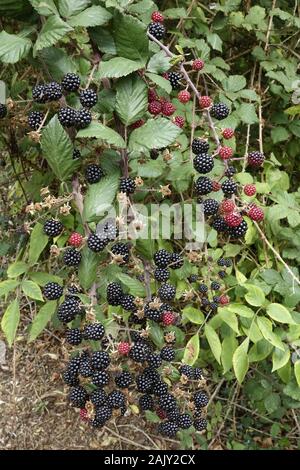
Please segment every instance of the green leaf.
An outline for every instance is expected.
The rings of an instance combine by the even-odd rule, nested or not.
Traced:
[[[37,337],[43,330],[51,319],[55,312],[57,305],[57,301],[50,301],[43,305],[35,317],[31,325],[29,335],[28,341],[30,342],[34,341]]]
[[[255,111],[255,105],[251,104],[244,103],[238,108],[237,113],[242,122],[246,123],[247,124],[253,124],[258,122],[258,118]]]
[[[44,48],[51,46],[55,44],[63,37],[69,32],[73,30],[73,28],[67,24],[67,23],[60,19],[60,17],[56,15],[51,15],[44,24],[37,38],[36,42],[34,46],[34,57],[36,54],[36,52]]]
[[[245,284],[244,287],[248,290],[247,294],[245,294],[245,298],[248,303],[253,306],[261,306],[264,304],[265,300],[265,295],[262,289],[261,288],[254,285],[249,284]]]
[[[231,311],[227,309],[225,308],[227,307],[222,307],[219,314],[223,321],[234,331],[239,335],[238,320],[235,314]]]
[[[208,33],[206,36],[206,38],[208,42],[214,50],[218,50],[218,51],[222,52],[222,41],[219,35],[214,33]]]
[[[22,261],[17,261],[9,266],[7,270],[7,276],[11,278],[14,278],[19,276],[27,271],[29,266],[24,262]]]
[[[64,51],[65,50],[55,47],[44,48],[40,53],[40,56],[46,64],[52,77],[56,80],[61,80],[64,75],[71,72],[73,73],[78,72],[74,61],[71,56]]]
[[[11,347],[15,338],[18,325],[20,320],[20,316],[19,303],[16,298],[7,308],[2,318],[1,323],[1,328],[4,333],[8,343],[10,347]]]
[[[21,287],[25,295],[33,299],[37,300],[44,301],[42,293],[40,288],[35,282],[28,280],[24,280],[21,285]]]
[[[287,108],[284,112],[289,115],[296,116],[294,115],[300,114],[300,104],[297,104],[297,105]]]
[[[274,144],[285,141],[288,139],[290,134],[289,133],[285,127],[281,126],[276,126],[275,128],[271,130],[271,138]]]
[[[19,285],[19,281],[15,280],[7,280],[0,282],[0,297],[6,295],[13,290]]]
[[[17,35],[11,34],[6,33],[5,31],[1,31],[0,36],[0,61],[12,64],[18,62],[28,54],[31,48],[32,44],[30,40],[26,38],[23,38]]]
[[[247,353],[248,351],[249,344],[249,340],[247,337],[236,350],[233,355],[233,368],[237,379],[240,384],[242,383],[248,370],[249,366],[249,361]]]
[[[241,272],[236,268],[235,267],[236,278],[239,285],[243,285],[247,281],[247,277]]]
[[[274,346],[283,351],[285,351],[284,345],[283,344],[279,337],[272,331],[272,326],[271,322],[267,319],[262,317],[258,317],[257,319],[257,323],[260,330],[265,339]]]
[[[111,145],[122,148],[126,147],[125,141],[123,139],[117,132],[110,128],[96,121],[92,121],[90,125],[85,129],[79,131],[76,136],[78,138],[85,138],[94,137],[103,141]]]
[[[275,393],[271,393],[267,395],[267,396],[264,400],[264,404],[266,409],[268,413],[272,413],[277,410],[280,406],[281,401],[280,398],[279,394]]]
[[[129,289],[129,293],[135,296],[142,297],[146,296],[145,295],[145,288],[144,286],[139,280],[128,275],[123,273],[119,273],[117,276],[120,282],[125,285]]]
[[[233,335],[229,336],[228,336],[223,340],[222,345],[221,360],[223,368],[223,372],[224,374],[230,370],[232,366],[233,355],[235,350],[237,349],[238,343],[236,337]]]
[[[100,26],[106,23],[111,19],[112,15],[104,8],[100,6],[96,6],[94,5],[81,12],[75,16],[68,19],[68,24],[74,27],[87,27]]]
[[[164,345],[165,341],[164,340],[164,334],[162,328],[157,323],[153,321],[149,321],[150,330],[149,334],[150,338],[157,347],[157,348],[161,349]]]
[[[118,56],[145,64],[146,60],[148,57],[149,42],[147,37],[145,25],[137,19],[131,16],[123,14],[117,11],[116,12],[114,18],[114,38]]]
[[[202,324],[204,321],[204,316],[202,312],[198,309],[191,306],[188,306],[184,308],[182,312],[182,318],[183,320],[186,319],[195,324]]]
[[[152,72],[157,74],[161,74],[169,70],[170,66],[170,58],[165,55],[164,51],[159,51],[159,52],[153,55],[149,61],[147,65],[147,70],[148,72]]]
[[[99,182],[89,186],[84,201],[83,219],[88,222],[96,220],[105,215],[106,211],[110,209],[113,202],[117,193],[119,185],[119,174],[114,174],[102,178]]]
[[[289,360],[290,356],[290,352],[289,348],[285,345],[285,350],[283,351],[275,347],[272,356],[272,364],[273,362],[272,372],[273,372],[285,366],[285,365]]]
[[[276,322],[291,324],[295,324],[295,323],[290,313],[287,308],[280,304],[276,303],[272,303],[268,305],[266,310],[268,315],[274,320],[278,321]]]
[[[224,81],[223,86],[225,91],[236,92],[246,87],[246,80],[244,76],[242,75],[233,75],[231,76],[230,76]]]
[[[52,274],[44,272],[29,272],[27,276],[36,283],[41,286],[45,286],[48,282],[55,282],[61,285],[63,284],[63,282],[61,278]]]
[[[300,387],[300,360],[297,360],[294,365],[294,372],[298,386]]]
[[[222,348],[220,340],[218,335],[214,329],[208,324],[206,324],[204,330],[206,338],[209,344],[211,350],[214,356],[219,364],[221,363],[221,352]]]
[[[49,240],[48,236],[43,232],[43,226],[41,223],[37,222],[34,227],[32,231],[30,236],[29,249],[28,261],[30,265],[31,266],[35,264],[38,260],[40,256],[40,255],[46,246]]]
[[[61,125],[56,114],[50,121],[44,129],[42,133],[41,144],[43,155],[56,177],[62,181],[65,181],[73,174],[74,170],[79,163],[72,159],[73,151],[73,145],[67,133]]]
[[[170,83],[170,81],[159,75],[152,73],[147,72],[146,75],[150,80],[165,91],[169,94],[172,92],[172,87]]]
[[[117,78],[129,75],[131,73],[142,68],[143,68],[143,63],[135,61],[121,57],[117,57],[101,63],[99,67],[99,79],[106,78]]]
[[[254,314],[253,310],[248,307],[243,305],[244,304],[232,303],[225,307],[223,308],[225,308],[231,312],[233,312],[242,317],[248,318],[252,318]]]
[[[192,366],[196,361],[198,359],[199,353],[200,348],[199,335],[197,332],[195,335],[191,337],[186,346],[184,351],[183,360],[184,363],[189,365]]]
[[[97,267],[99,262],[99,258],[97,254],[91,251],[88,247],[83,247],[85,248],[81,251],[82,257],[78,271],[78,275],[81,286],[85,289],[89,289],[92,285],[96,278],[97,271]]]
[[[176,138],[182,131],[179,127],[174,124],[169,120],[165,118],[160,117],[156,119],[150,119],[141,127],[133,131],[130,136],[129,145],[129,150],[142,151],[148,148],[148,150],[155,149],[166,147],[174,142]]]
[[[116,105],[116,111],[122,122],[127,126],[135,122],[146,114],[148,104],[147,87],[145,83],[141,78],[135,76],[131,76],[119,80],[117,84]]]
[[[59,11],[61,15],[62,16],[67,18],[71,16],[75,15],[79,13],[83,10],[90,5],[91,1],[89,0],[59,0]]]

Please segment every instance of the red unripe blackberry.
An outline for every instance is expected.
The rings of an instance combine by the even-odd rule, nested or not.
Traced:
[[[227,146],[224,146],[220,148],[218,153],[220,157],[224,160],[226,160],[232,157],[233,153],[233,149]]]
[[[208,96],[201,96],[199,99],[199,105],[201,109],[205,109],[210,107],[212,104],[212,99]]]
[[[200,177],[195,181],[194,185],[195,191],[197,195],[205,195],[211,192],[213,188],[212,182],[209,178],[205,177]]]
[[[220,298],[220,304],[225,305],[229,303],[230,299],[227,295],[221,295]]]
[[[42,112],[38,111],[31,111],[28,116],[28,124],[31,129],[36,130],[38,129],[42,122],[44,118],[44,114]]]
[[[166,116],[170,116],[176,111],[176,107],[170,102],[167,102],[167,101],[162,104],[162,114]]]
[[[226,118],[229,115],[230,111],[227,105],[223,103],[215,103],[210,110],[211,116],[218,120],[222,120]]]
[[[46,235],[50,237],[57,237],[62,232],[63,228],[63,226],[61,222],[57,220],[53,219],[48,219],[44,224],[43,230]]]
[[[92,120],[92,116],[90,111],[86,109],[82,108],[82,109],[77,110],[75,114],[75,120],[74,124],[77,129],[81,129],[85,128],[90,124]]]
[[[63,78],[61,83],[63,88],[67,91],[71,92],[73,91],[77,91],[80,85],[80,79],[78,75],[74,73],[67,73]]]
[[[162,105],[160,101],[155,101],[157,100],[149,102],[148,107],[148,109],[149,113],[153,115],[157,115],[161,113],[162,109]]]
[[[149,88],[148,91],[148,102],[157,101],[159,101],[159,98],[155,89],[153,88]]]
[[[182,103],[186,103],[190,100],[191,96],[191,95],[187,90],[183,90],[178,93],[178,100]]]
[[[201,174],[206,174],[213,170],[214,165],[214,161],[212,157],[209,155],[205,153],[201,153],[201,154],[196,155],[194,159],[193,160],[193,165],[196,171]]]
[[[173,121],[174,124],[181,128],[184,126],[185,122],[185,121],[184,117],[180,116],[175,116],[172,121]]]
[[[205,64],[204,65],[204,61],[198,58],[199,59],[195,59],[192,64],[192,69],[197,71],[202,70]]]
[[[230,199],[226,199],[221,202],[219,208],[220,206],[220,211],[226,214],[232,213],[235,209],[236,206],[235,205],[234,201]]]
[[[231,214],[226,214],[224,217],[224,219],[226,223],[229,227],[235,227],[239,226],[243,219],[242,218],[240,214],[239,214],[229,213]]]
[[[144,125],[145,124],[145,120],[143,119],[141,119],[137,121],[130,125],[132,126],[129,126],[133,129],[136,129]]]
[[[160,23],[164,21],[164,17],[161,12],[157,11],[154,11],[151,16],[151,18],[153,21],[154,22],[160,22]]]
[[[167,415],[166,411],[162,410],[163,409],[158,409],[156,412],[157,416],[162,420],[164,420],[165,419]]]
[[[263,154],[257,151],[252,151],[254,152],[249,153],[247,157],[247,162],[249,166],[256,168],[261,166],[264,162],[265,158]]]
[[[69,399],[72,405],[73,406],[79,408],[84,408],[86,403],[88,400],[88,394],[85,389],[81,386],[76,386],[78,387],[75,387],[70,390]]]
[[[249,211],[248,212],[248,216],[254,221],[259,222],[263,220],[264,218],[264,213],[261,208],[257,207],[256,205],[252,205]]]
[[[68,240],[68,242],[71,246],[78,247],[81,245],[83,239],[82,235],[76,232],[73,232],[70,236]]]
[[[82,256],[80,252],[74,248],[67,248],[63,256],[63,260],[65,264],[64,265],[77,267],[80,263]]]
[[[234,135],[234,130],[230,128],[226,128],[222,130],[222,134],[223,138],[227,140],[232,138]]]
[[[119,354],[124,355],[128,355],[130,351],[131,347],[130,343],[126,342],[120,342],[118,346],[118,350]]]
[[[162,314],[162,322],[164,326],[174,325],[173,324],[175,323],[176,317],[174,313],[175,312],[167,311]]]
[[[221,184],[217,181],[212,181],[212,191],[217,192],[221,189]]]
[[[164,26],[159,22],[153,22],[148,25],[148,32],[157,39],[159,40],[163,38],[165,35],[166,31]]]
[[[244,186],[243,190],[245,195],[250,196],[252,196],[256,194],[256,188],[254,184],[248,184]]]
[[[54,282],[49,282],[44,286],[43,291],[43,293],[44,297],[48,300],[55,300],[61,297],[63,293],[63,288],[58,284]]]
[[[81,105],[84,107],[90,108],[94,106],[97,102],[98,101],[97,94],[94,90],[90,89],[85,89],[80,92],[79,97]]]
[[[86,408],[81,408],[80,411],[80,419],[85,422],[87,422],[89,420],[88,416],[88,412]]]

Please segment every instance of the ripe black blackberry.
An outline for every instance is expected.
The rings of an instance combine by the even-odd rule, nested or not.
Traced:
[[[68,323],[73,320],[75,316],[79,314],[81,310],[80,307],[78,300],[74,298],[69,298],[64,301],[59,307],[57,312],[57,316],[59,320],[63,323]]]
[[[113,282],[109,284],[108,283],[106,291],[108,305],[117,306],[121,304],[122,298],[124,294],[120,283]]]
[[[62,96],[62,88],[60,84],[54,81],[52,81],[46,85],[46,90],[45,92],[47,97],[47,101],[55,101],[59,100]]]
[[[72,405],[73,406],[79,408],[84,408],[85,405],[88,400],[89,397],[87,391],[81,386],[76,386],[78,387],[74,387],[70,390],[69,399]]]
[[[161,349],[160,354],[161,358],[166,361],[169,362],[171,362],[175,357],[175,353],[174,349],[168,346],[165,346]]]
[[[64,76],[61,83],[64,90],[71,92],[77,91],[79,89],[80,83],[80,79],[78,75],[74,73],[68,73],[64,75]]]
[[[121,388],[127,388],[133,382],[132,375],[127,371],[122,371],[122,372],[118,374],[115,378],[115,382],[118,387]]]
[[[129,356],[132,360],[136,362],[141,363],[145,362],[149,356],[151,352],[151,350],[148,344],[144,342],[140,342],[135,343],[131,349],[129,355]]]
[[[107,398],[107,402],[109,406],[115,409],[124,407],[126,402],[126,399],[124,393],[118,390],[113,390],[113,391],[109,393]]]
[[[67,248],[63,256],[63,260],[65,264],[64,265],[77,267],[80,263],[82,256],[80,252],[74,248]]]
[[[161,300],[165,301],[169,301],[175,298],[176,290],[175,286],[172,285],[168,283],[163,283],[158,290],[158,294]]]
[[[78,149],[74,148],[72,158],[74,159],[72,160],[80,159],[81,157],[81,153]]]
[[[179,427],[177,423],[170,421],[166,421],[164,422],[159,424],[158,429],[158,433],[170,438],[175,437],[177,432],[179,431]]]
[[[93,323],[86,325],[82,333],[83,338],[86,340],[100,340],[104,337],[105,331],[103,326],[101,323],[95,322],[97,323]]]
[[[169,279],[170,275],[170,273],[168,269],[166,268],[159,268],[157,267],[154,272],[154,276],[157,281],[161,282],[165,282]]]
[[[167,395],[168,393],[168,387],[166,383],[162,381],[157,381],[153,386],[152,392],[155,396],[162,397]]]
[[[162,363],[162,359],[160,355],[161,354],[154,353],[150,353],[147,359],[148,365],[152,368],[156,369],[160,367]]]
[[[152,160],[156,160],[159,156],[159,150],[155,149],[152,149],[150,152],[150,157]]]
[[[108,238],[107,240],[106,236],[100,235],[98,235],[94,233],[91,234],[90,234],[87,241],[87,245],[90,250],[96,253],[97,253],[104,250],[108,243]]]
[[[212,105],[210,112],[211,116],[218,120],[220,120],[224,119],[229,115],[230,111],[227,105],[223,103],[217,103]]]
[[[167,419],[173,422],[177,422],[178,419],[180,415],[180,412],[178,408],[177,407],[171,410],[166,413],[167,415]]]
[[[128,263],[129,259],[129,253],[130,255],[129,247],[128,245],[120,242],[118,243],[117,243],[111,247],[111,251],[114,255],[118,256],[116,255],[122,256],[123,260],[123,263],[120,264],[123,264]]]
[[[200,177],[195,181],[194,186],[194,188],[197,195],[205,195],[211,192],[213,188],[213,186],[212,182],[209,178],[205,177]]]
[[[77,375],[76,374],[72,374],[70,371],[66,370],[63,375],[63,379],[66,384],[70,386],[75,387],[79,385],[79,379]]]
[[[104,175],[104,173],[102,169],[99,165],[95,164],[92,164],[88,165],[85,171],[85,177],[88,183],[90,184],[94,184],[100,181],[101,179]]]
[[[225,266],[227,267],[231,267],[232,265],[232,261],[229,259],[225,259]]]
[[[263,154],[258,151],[252,151],[254,152],[250,152],[247,157],[247,161],[248,165],[255,168],[259,167],[264,163],[265,157]]]
[[[102,389],[98,389],[93,391],[90,397],[90,401],[97,407],[99,407],[105,404],[107,399],[107,395],[105,391]]]
[[[93,373],[92,378],[91,380],[93,384],[99,387],[102,387],[108,384],[109,382],[109,374],[105,371],[97,371]]]
[[[193,377],[193,367],[189,365],[185,364],[184,363],[181,367],[180,365],[179,371],[181,375],[185,375],[187,378],[192,379]]]
[[[38,111],[31,111],[28,116],[28,124],[31,129],[36,130],[38,129],[43,120],[44,116],[44,115],[42,112]]]
[[[129,178],[121,178],[119,187],[119,191],[128,194],[126,195],[132,194],[134,193],[136,188],[136,184],[134,180],[133,179],[128,177]]]
[[[195,156],[193,160],[193,165],[196,171],[201,174],[205,174],[210,172],[213,169],[214,165],[214,160],[210,155],[203,153]]]
[[[244,236],[247,231],[248,227],[247,223],[243,218],[243,220],[239,226],[238,227],[234,227],[229,229],[229,233],[230,237],[235,238],[240,238]]]
[[[216,310],[217,312],[218,307],[218,303],[214,302],[210,302],[210,309],[215,312]]]
[[[196,368],[198,367],[194,368],[193,373],[193,379],[198,380],[202,379],[204,377],[203,372],[201,368]]]
[[[68,329],[66,333],[66,341],[71,345],[78,345],[80,344],[82,340],[82,336],[81,332],[79,328],[71,328],[73,329]]]
[[[223,192],[225,196],[229,196],[236,193],[237,189],[237,185],[232,179],[228,179],[224,181],[221,186]]]
[[[202,283],[201,283],[198,288],[198,290],[202,293],[206,293],[208,290],[208,286],[206,284]]]
[[[32,95],[33,101],[37,102],[38,103],[45,103],[48,101],[47,92],[47,85],[43,84],[40,84],[33,87],[32,91]]]
[[[44,224],[43,230],[44,232],[47,236],[56,237],[62,232],[63,228],[63,226],[61,222],[57,220],[53,219],[48,219]]]
[[[160,23],[158,22],[151,22],[148,26],[148,32],[157,39],[159,40],[163,38],[164,38],[166,31],[165,27]]]
[[[67,366],[67,371],[74,376],[79,374],[79,372],[81,361],[81,357],[78,355],[72,358],[71,358]]]
[[[66,298],[73,297],[77,297],[78,300],[78,298],[77,294],[81,293],[80,292],[80,290],[74,285],[70,285],[72,286],[68,286],[67,291],[67,293]]]
[[[143,374],[150,378],[153,383],[154,384],[160,381],[160,375],[158,371],[151,367],[147,367],[143,370]]]
[[[169,267],[172,269],[178,269],[182,267],[184,263],[183,257],[178,253],[171,253],[170,256],[170,260]]]
[[[217,262],[218,266],[224,267],[225,265],[226,267],[225,263],[225,259],[224,258],[220,258]]]
[[[170,254],[167,250],[163,249],[159,249],[156,253],[155,252],[153,257],[155,265],[158,267],[162,268],[166,268],[170,262],[171,255]]]
[[[151,410],[155,409],[154,408],[154,401],[151,395],[150,394],[146,394],[139,397],[139,406],[142,411]]]
[[[111,218],[107,220],[106,220],[103,226],[99,227],[98,225],[97,229],[97,233],[103,234],[109,241],[113,241],[114,240],[118,237],[119,233],[118,226],[117,228],[116,220],[112,218]]]
[[[191,274],[188,279],[189,282],[192,283],[196,282],[198,279],[198,275],[196,274]]]
[[[205,215],[213,215],[217,213],[219,208],[219,202],[213,199],[207,199],[203,201],[203,211]]]
[[[92,120],[92,116],[90,111],[86,109],[82,108],[82,109],[77,110],[75,114],[75,120],[74,124],[77,129],[81,129],[85,128],[90,124]]]
[[[159,401],[159,407],[163,410],[168,412],[177,407],[176,398],[175,400],[174,396],[169,393],[165,393],[167,394],[160,396]]]
[[[151,302],[148,302],[144,307],[144,313],[145,317],[151,320],[158,322],[161,320],[162,314],[160,307],[156,308],[152,307],[150,307]]]
[[[215,291],[220,289],[220,285],[217,281],[213,281],[210,286],[211,288],[211,290],[215,290]]]
[[[212,226],[218,233],[227,231],[228,229],[228,227],[224,219],[223,218],[218,216],[219,217],[215,217],[213,221]]]
[[[207,426],[207,420],[204,418],[197,418],[199,419],[195,419],[193,424],[196,431],[202,431],[206,430]]]
[[[213,296],[213,302],[218,303],[216,304],[220,303],[220,296]]]
[[[179,73],[175,72],[168,72],[168,80],[169,80],[173,90],[176,89],[180,88],[180,81],[182,77],[183,76]]]
[[[63,288],[58,284],[54,282],[49,282],[44,286],[43,291],[43,293],[44,297],[48,300],[55,300],[59,298],[63,295]]]
[[[192,142],[192,152],[197,155],[198,154],[205,154],[208,152],[209,148],[209,144],[206,140],[198,138],[194,138]]]
[[[201,300],[201,305],[205,308],[210,305],[210,302],[207,297],[203,297]]]
[[[202,408],[208,405],[209,400],[208,397],[205,392],[201,391],[196,391],[193,397],[193,400],[196,408]]]
[[[109,354],[105,351],[97,351],[93,353],[91,357],[91,362],[93,369],[98,370],[102,370],[106,369],[109,365],[110,363],[110,359]]]
[[[190,428],[193,424],[193,421],[190,415],[186,413],[179,415],[178,420],[177,418],[177,423],[181,429],[186,429]]]
[[[79,372],[80,375],[85,378],[91,377],[93,374],[93,370],[90,359],[89,357],[83,357],[81,361]]]
[[[121,303],[122,304],[120,304],[124,310],[128,311],[135,312],[137,311],[137,307],[135,304],[135,298],[133,295],[129,294],[125,294],[122,296]]]
[[[57,116],[60,123],[63,127],[71,127],[75,125],[75,122],[76,112],[73,108],[67,107],[62,107],[58,112]]]
[[[90,422],[93,427],[100,427],[102,426],[111,418],[112,414],[112,409],[110,406],[106,405],[101,405],[103,406],[99,406],[96,410],[94,419]]]
[[[219,271],[218,274],[218,276],[222,279],[226,277],[226,272],[224,271]]]
[[[235,174],[237,170],[232,166],[228,166],[226,170],[225,171],[225,176],[230,177],[231,177]]]
[[[83,107],[90,108],[94,106],[97,102],[98,101],[97,94],[94,90],[90,89],[84,89],[86,90],[82,90],[79,95],[80,102]]]
[[[150,392],[152,388],[153,382],[151,378],[146,374],[142,374],[136,377],[136,387],[139,392],[144,393]]]
[[[7,114],[7,106],[5,104],[1,103],[0,104],[0,117],[1,119],[5,117]]]

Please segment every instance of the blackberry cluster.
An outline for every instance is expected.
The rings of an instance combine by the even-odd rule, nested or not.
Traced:
[[[104,236],[100,234],[98,235],[95,233],[91,233],[93,234],[90,234],[87,241],[87,245],[90,250],[96,253],[100,253],[99,252],[104,250],[104,249],[107,245],[109,240]]]
[[[75,319],[76,315],[78,315],[81,313],[81,309],[79,301],[76,298],[72,297],[67,299],[59,306],[57,313],[57,316],[59,320],[63,323],[68,323]]]
[[[135,298],[133,295],[129,294],[123,294],[120,305],[121,305],[124,310],[134,313],[138,310],[137,309],[135,302]]]
[[[219,203],[217,200],[211,199],[207,199],[203,201],[203,211],[206,216],[218,214],[217,213],[219,209]]]
[[[228,179],[224,181],[221,186],[223,192],[226,197],[236,193],[237,189],[237,184],[233,181],[234,180]]]
[[[86,109],[83,108],[76,111],[75,114],[74,124],[77,129],[82,129],[88,127],[92,120],[92,116],[90,111]]]
[[[168,283],[163,283],[158,290],[158,294],[161,300],[164,301],[169,301],[174,299],[176,292],[176,287]]]
[[[66,107],[62,107],[58,112],[58,119],[61,125],[68,128],[74,126],[75,124],[76,110],[72,109],[74,108]]]
[[[106,291],[107,299],[108,304],[114,306],[119,306],[121,303],[124,294],[120,283],[113,282],[109,284],[108,283]]]
[[[154,272],[154,276],[157,281],[161,282],[165,282],[169,279],[170,275],[170,273],[168,269],[166,268],[161,268],[157,267]]]
[[[195,182],[194,187],[196,194],[199,196],[208,194],[212,191],[213,187],[212,182],[209,178],[205,177],[199,177]]]

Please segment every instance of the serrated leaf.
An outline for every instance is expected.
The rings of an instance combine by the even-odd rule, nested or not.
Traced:
[[[174,142],[176,138],[181,132],[182,130],[168,119],[160,117],[156,119],[150,119],[141,127],[133,131],[130,136],[129,145],[130,150],[138,151],[142,151],[146,149],[150,150],[155,149],[166,147]]]
[[[152,72],[157,74],[161,74],[169,70],[170,66],[170,58],[166,56],[165,52],[163,51],[159,51],[159,52],[153,55],[149,61],[147,66],[147,70],[148,72]]]
[[[117,84],[116,105],[116,111],[122,122],[127,126],[135,122],[146,114],[148,104],[147,87],[144,81],[138,77],[131,76],[119,80]]]
[[[248,351],[249,344],[249,340],[247,337],[236,350],[233,355],[233,368],[237,379],[240,384],[242,383],[248,370],[249,366],[249,361],[247,353]]]
[[[220,340],[218,335],[214,329],[208,324],[206,324],[204,330],[206,338],[209,344],[211,350],[215,358],[220,365],[221,362],[221,352],[222,348]]]
[[[101,62],[99,68],[99,79],[106,78],[117,78],[126,76],[133,72],[142,68],[144,64],[138,61],[134,61],[123,57],[116,57],[104,62]]]
[[[41,146],[44,158],[45,158],[56,177],[62,181],[66,181],[73,173],[78,164],[72,157],[73,153],[73,145],[67,133],[61,125],[56,114],[43,130],[41,140]]]
[[[204,316],[202,312],[198,309],[195,308],[191,306],[188,306],[184,308],[182,312],[182,318],[183,320],[186,319],[195,324],[202,324],[204,321]]]
[[[74,73],[77,71],[77,68],[74,61],[71,56],[62,49],[55,47],[50,47],[41,50],[40,54],[42,58],[46,64],[52,77],[56,80],[61,80],[64,75],[71,72]]]
[[[119,280],[123,284],[129,289],[129,293],[135,296],[142,297],[146,296],[145,295],[145,288],[144,286],[139,280],[128,275],[123,273],[119,273],[117,276]]]
[[[255,105],[251,104],[244,103],[238,108],[237,113],[242,122],[246,123],[247,124],[253,124],[258,122],[258,118],[255,109]]]
[[[206,36],[207,41],[211,46],[214,50],[218,50],[218,51],[222,52],[222,41],[219,35],[215,33],[208,33]]]
[[[106,211],[110,209],[115,197],[118,190],[119,184],[119,175],[113,174],[102,178],[99,182],[89,186],[84,201],[83,219],[88,222],[90,221],[94,221],[105,215]]]
[[[59,4],[58,4],[60,15],[67,18],[74,15],[75,15],[79,13],[83,10],[90,5],[91,1],[89,0],[59,0]]]
[[[34,282],[29,280],[25,280],[21,283],[21,287],[25,295],[31,298],[37,300],[42,301],[44,300],[43,297],[40,287]]]
[[[233,76],[229,76],[228,79],[225,80],[223,86],[225,91],[236,92],[245,88],[246,84],[246,80],[244,76],[242,75],[231,75]]]
[[[102,140],[107,143],[115,146],[119,148],[125,148],[126,146],[124,139],[114,130],[96,121],[92,121],[90,125],[85,129],[79,131],[76,136],[78,138],[86,138],[93,137]]]
[[[14,278],[19,276],[27,271],[29,267],[25,262],[21,261],[17,261],[8,266],[7,272],[7,276],[11,278]]]
[[[290,313],[287,308],[280,304],[276,303],[272,303],[268,305],[266,310],[268,315],[274,320],[278,321],[276,322],[291,324],[295,324],[295,323]]]
[[[34,56],[36,55],[37,51],[55,44],[63,37],[69,32],[73,30],[73,28],[65,22],[57,15],[51,15],[44,24],[37,38],[36,42],[34,46]]]
[[[81,286],[85,289],[89,289],[92,285],[96,278],[98,262],[99,262],[99,258],[97,254],[91,251],[88,247],[83,247],[85,248],[81,251],[82,257],[78,271],[78,275]]]
[[[42,332],[53,316],[55,312],[57,305],[57,301],[50,301],[43,305],[35,317],[31,325],[29,335],[28,341],[31,342],[35,340],[41,332]]]
[[[0,282],[0,297],[6,295],[13,290],[19,285],[19,281],[15,280],[7,280]]]
[[[196,361],[198,359],[200,347],[199,336],[199,334],[197,333],[191,337],[186,346],[184,351],[183,360],[184,363],[189,365],[192,366]]]
[[[26,38],[23,38],[17,35],[11,34],[1,30],[0,37],[0,61],[12,64],[18,62],[28,54],[31,48],[32,44],[30,40]]]
[[[148,57],[149,42],[147,37],[145,25],[137,19],[132,16],[126,15],[116,11],[114,18],[114,30],[113,34],[118,55],[121,57],[125,58],[145,64],[146,60]]]
[[[170,83],[170,81],[159,75],[153,73],[147,72],[146,75],[150,80],[165,91],[169,94],[172,92],[172,87]]]
[[[28,261],[30,265],[31,266],[37,262],[43,250],[46,246],[49,240],[48,236],[43,232],[43,226],[41,223],[37,222],[34,227],[32,231],[30,236],[29,249]]]
[[[47,16],[54,14],[58,14],[58,12],[55,4],[53,0],[29,0],[34,9],[40,14],[38,15]]]
[[[278,336],[272,331],[272,327],[271,322],[267,319],[262,317],[258,317],[257,319],[257,323],[260,330],[265,339],[274,346],[283,351],[285,350],[284,346],[282,342]]]
[[[248,303],[253,306],[262,306],[265,301],[265,295],[263,291],[260,287],[253,285],[249,284],[245,284],[244,287],[248,290],[247,294],[245,294],[245,298],[247,302]]]
[[[108,22],[112,17],[111,13],[104,8],[103,7],[94,5],[81,12],[76,15],[69,18],[67,23],[74,27],[87,27],[100,26]]]
[[[4,333],[8,343],[10,347],[11,347],[15,338],[20,318],[19,302],[16,298],[7,308],[2,318],[1,323],[1,328]]]

